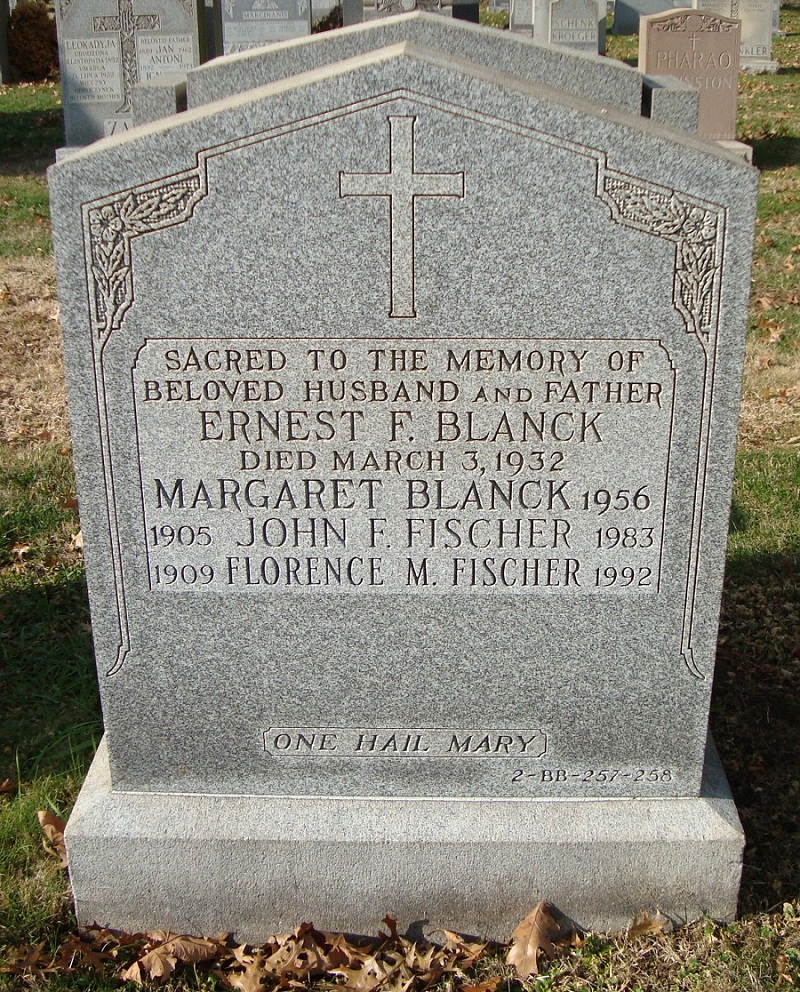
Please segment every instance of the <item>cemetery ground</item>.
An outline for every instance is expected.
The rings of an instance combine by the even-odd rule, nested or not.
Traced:
[[[673,931],[651,906],[629,933],[560,938],[543,913],[529,924],[529,947],[552,947],[556,957],[539,956],[540,974],[522,981],[499,945],[481,948],[454,939],[442,950],[401,940],[382,919],[392,905],[374,905],[375,924],[389,933],[368,952],[302,929],[295,940],[256,951],[214,942],[159,943],[158,936],[96,934],[78,937],[53,827],[45,850],[36,811],[66,819],[102,732],[83,575],[59,337],[58,308],[50,240],[45,169],[61,139],[59,89],[55,83],[0,88],[0,701],[0,989],[117,989],[123,971],[133,980],[166,971],[160,984],[172,989],[344,987],[409,992],[431,986],[475,992],[532,988],[565,990],[787,990],[800,984],[800,394],[800,4],[781,10],[785,39],[775,39],[774,53],[783,68],[777,76],[741,76],[738,136],[753,147],[761,179],[740,439],[711,725],[748,838],[738,922],[725,926],[708,919]],[[609,37],[609,55],[633,61],[636,40]],[[429,935],[446,945],[442,932]]]

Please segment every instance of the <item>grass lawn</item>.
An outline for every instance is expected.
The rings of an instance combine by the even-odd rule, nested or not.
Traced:
[[[657,923],[631,935],[589,935],[525,984],[542,990],[769,992],[800,986],[800,424],[800,3],[781,11],[786,38],[775,40],[774,55],[784,67],[777,76],[740,76],[739,138],[753,145],[761,179],[740,436],[711,724],[748,837],[739,922],[725,927],[708,920],[669,933]],[[76,943],[65,875],[58,860],[43,849],[36,810],[67,816],[102,731],[97,694],[72,471],[44,170],[63,138],[58,84],[0,87],[0,701],[0,989],[117,989],[119,969],[141,953],[142,941],[126,949],[108,945],[117,957],[104,963]],[[445,968],[444,988],[483,992],[521,987],[498,949],[490,949],[464,976]],[[166,988],[230,988],[206,966],[176,971]],[[609,37],[609,55],[635,61],[636,39]],[[405,986],[387,980],[385,989],[427,988],[424,968]],[[375,906],[376,927],[389,907]],[[301,975],[294,987],[312,983]]]

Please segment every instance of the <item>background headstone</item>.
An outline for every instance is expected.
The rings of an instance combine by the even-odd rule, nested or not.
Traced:
[[[757,174],[712,144],[409,41],[243,94],[68,157],[51,170],[51,198],[86,562],[107,737],[66,833],[79,919],[138,929],[233,930],[244,940],[282,930],[304,916],[327,928],[362,932],[371,926],[378,895],[405,919],[443,919],[460,931],[502,935],[543,895],[589,926],[618,926],[655,899],[669,916],[734,914],[743,836],[707,737],[745,335]],[[473,28],[440,20],[461,41]],[[602,60],[559,52],[591,68]]]
[[[451,16],[451,9],[443,5],[442,0],[369,0],[365,3],[364,14],[364,20],[369,21],[417,11],[421,11],[439,15]]]
[[[769,73],[778,72],[779,64],[772,59],[773,11],[773,0],[710,0],[701,4],[700,0],[695,0],[693,6],[728,17],[741,20],[740,70],[758,73]]]
[[[643,74],[642,79],[642,115],[690,134],[697,133],[699,94],[691,85],[676,77]]]
[[[215,60],[188,73],[188,105],[192,108],[243,92],[249,88],[388,46],[408,41],[463,57],[484,66],[519,75],[528,80],[561,89],[578,97],[600,100],[612,106],[637,115],[641,112],[642,76],[636,70],[618,61],[576,53],[568,60],[563,53],[537,43],[514,33],[479,27],[419,11],[410,15],[376,20],[357,29],[345,29],[314,36],[301,42],[275,46],[232,59]]]
[[[55,4],[67,145],[84,145],[101,137],[122,132],[132,125],[131,99],[134,86],[166,74],[182,73],[199,64],[204,54],[205,7],[196,0],[58,0]]]
[[[134,126],[147,124],[187,110],[186,76],[179,74],[162,76],[144,83],[137,83],[132,89],[132,117]]]
[[[601,39],[604,35],[605,23],[605,1],[600,9],[597,0],[536,0],[536,6],[533,35],[535,40],[541,43],[553,44],[595,54],[601,51]]]
[[[679,9],[675,11],[642,17],[639,38],[639,70],[647,74],[672,75],[692,85],[699,93],[697,132],[705,137],[716,139],[734,139],[736,135],[740,30],[740,21],[700,10]]]
[[[509,31],[530,37],[532,36],[534,17],[534,0],[510,0]]]
[[[616,0],[614,8],[614,17],[612,27],[612,33],[620,35],[635,34],[639,32],[639,21],[641,17],[663,12],[674,8],[677,4],[668,0]]]
[[[270,43],[290,40],[311,34],[311,0],[221,0],[223,44],[223,53],[227,55],[259,47]]]
[[[774,0],[773,5],[773,37],[784,37],[785,35],[780,26],[780,0]]]
[[[772,58],[773,3],[769,0],[731,0],[731,16],[741,19],[741,68],[746,71],[767,72],[777,72],[778,66]]]
[[[363,0],[342,0],[343,20],[343,26],[348,27],[353,25],[362,23],[364,18],[364,4]]]

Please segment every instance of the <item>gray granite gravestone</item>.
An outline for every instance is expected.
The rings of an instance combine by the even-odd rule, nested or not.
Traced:
[[[659,75],[642,74],[642,109],[643,115],[664,124],[692,134],[697,133],[698,108],[698,91],[689,84],[676,77]]]
[[[78,918],[126,928],[235,933],[251,941],[312,918],[319,926],[363,933],[386,906],[406,920],[436,919],[465,932],[504,935],[541,896],[586,925],[620,926],[643,904],[677,917],[734,914],[744,838],[707,734],[746,321],[757,173],[715,145],[462,59],[406,42],[293,77],[94,145],[51,167],[51,200],[88,582],[106,735],[66,831]]]
[[[446,19],[421,11],[322,34],[291,44],[279,44],[265,49],[207,63],[188,73],[188,105],[192,108],[241,93],[254,86],[278,81],[282,78],[363,54],[380,47],[406,41],[446,52],[484,66],[521,76],[530,81],[555,87],[580,97],[597,99],[612,107],[639,114],[642,100],[642,76],[635,69],[615,60],[595,57],[579,52],[567,53],[508,32],[477,27],[455,19]]]
[[[221,7],[222,14],[221,18],[224,55],[244,51],[271,43],[311,35],[311,0],[222,0]]]
[[[641,17],[663,12],[674,8],[677,4],[672,0],[615,0],[612,33],[620,35],[635,34],[639,32],[639,22]]]
[[[759,73],[773,73],[778,71],[779,65],[772,57],[773,17],[773,7],[772,0],[710,0],[706,2],[695,0],[693,7],[712,12],[741,21],[740,69],[744,71]]]
[[[184,72],[199,64],[204,55],[205,8],[195,0],[57,0],[55,5],[67,145],[84,145],[101,137],[118,133],[132,126],[131,106],[132,90],[137,82],[145,82],[163,75]]]
[[[691,84],[699,93],[698,133],[713,139],[734,139],[736,135],[740,33],[740,24],[738,20],[698,10],[680,9],[674,11],[642,18],[639,40],[639,67],[642,72],[675,76]]]
[[[533,32],[534,39],[541,43],[558,45],[596,54],[600,52],[601,38],[605,24],[605,3],[600,11],[597,0],[536,0],[536,8]]]

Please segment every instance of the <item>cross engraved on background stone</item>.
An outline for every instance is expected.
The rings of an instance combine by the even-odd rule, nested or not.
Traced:
[[[415,304],[415,286],[414,225],[415,199],[419,196],[464,198],[464,173],[421,173],[414,170],[414,116],[389,116],[389,173],[352,173],[340,172],[340,197],[357,196],[382,196],[390,199],[390,277],[391,291],[389,317],[416,317]]]
[[[95,33],[110,31],[118,31],[120,36],[120,51],[122,74],[123,103],[114,113],[128,113],[131,108],[131,93],[133,86],[138,80],[138,69],[136,47],[136,30],[160,30],[160,19],[158,14],[133,15],[133,0],[117,0],[118,8],[118,15],[98,16],[93,17],[93,29]]]

